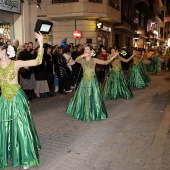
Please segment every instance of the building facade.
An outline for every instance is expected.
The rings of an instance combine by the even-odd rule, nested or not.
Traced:
[[[39,19],[49,20],[54,23],[52,31],[53,44],[60,44],[60,42],[65,36],[69,43],[77,44],[81,43],[84,44],[88,43],[93,44],[93,43],[102,44],[108,46],[114,45],[114,23],[121,23],[121,1],[119,0],[68,0],[57,0],[49,1],[41,0],[41,9],[38,14]],[[75,39],[73,36],[73,32],[76,30],[80,30],[83,36],[79,39]]]
[[[66,37],[69,43],[73,43],[75,45],[80,43],[85,44],[102,44],[109,47],[115,45],[120,48],[124,46],[128,48],[135,47],[145,48],[147,46],[152,46],[161,45],[168,36],[168,32],[170,32],[169,22],[165,23],[164,18],[168,16],[168,0],[133,0],[129,1],[125,0],[27,0],[20,2],[19,0],[19,7],[18,11],[9,12],[9,9],[0,9],[1,14],[0,17],[0,27],[8,28],[5,31],[10,35],[5,36],[6,33],[0,29],[0,37],[5,37],[5,40],[9,39],[13,40],[15,38],[19,40],[21,44],[25,42],[31,41],[35,42],[34,33],[35,24],[37,19],[53,21],[53,27],[49,35],[44,35],[45,41],[53,45],[57,44],[59,45],[62,39]],[[81,38],[73,38],[73,32],[78,29],[81,33]]]

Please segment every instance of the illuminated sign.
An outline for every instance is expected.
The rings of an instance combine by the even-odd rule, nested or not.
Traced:
[[[165,17],[164,20],[164,22],[169,22],[170,21],[170,17]]]
[[[0,0],[0,10],[8,11],[16,13],[21,13],[21,1],[19,0]]]
[[[103,27],[102,25],[104,24],[101,23],[97,23],[97,28],[99,29]]]
[[[97,23],[97,28],[104,31],[111,32],[111,27],[110,27],[105,24],[101,23]]]

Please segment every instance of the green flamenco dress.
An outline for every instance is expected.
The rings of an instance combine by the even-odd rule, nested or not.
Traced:
[[[122,71],[121,67],[117,66],[113,66],[113,67],[108,78],[108,80],[107,80],[102,93],[104,99],[114,100],[117,99],[121,98],[128,99],[132,99],[133,97],[133,95],[130,89],[127,84],[124,74],[123,69]]]
[[[77,120],[81,120],[85,122],[88,122],[96,120],[102,120],[107,118],[107,113],[104,102],[101,95],[99,87],[97,78],[94,72],[88,71],[90,70],[85,70],[83,74],[83,77],[75,93],[70,102],[66,111],[67,114],[73,117]]]
[[[135,88],[143,88],[147,86],[147,84],[144,79],[142,75],[140,65],[142,63],[136,62],[134,62],[132,67],[129,73],[127,81],[128,86]]]
[[[12,81],[16,75],[14,68],[14,63],[12,60],[9,65],[5,68],[0,67],[0,82],[2,94],[0,98],[0,155],[0,168],[7,168],[9,158],[12,162],[13,169],[19,165],[25,167],[31,167],[39,165],[39,156],[38,152],[41,148],[40,144],[34,124],[31,114],[27,99],[25,94],[18,84],[9,84],[8,82]]]

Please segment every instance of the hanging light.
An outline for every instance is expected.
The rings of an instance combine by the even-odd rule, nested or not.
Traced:
[[[40,8],[41,9],[40,3],[37,3],[37,8]]]
[[[40,8],[41,10],[41,6],[40,3],[41,5],[41,0],[37,0],[37,8]]]

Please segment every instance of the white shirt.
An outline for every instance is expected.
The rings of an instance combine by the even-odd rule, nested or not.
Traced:
[[[72,72],[72,67],[71,66],[75,64],[75,62],[72,58],[71,55],[69,55],[65,53],[63,55],[67,61],[69,61],[67,64],[67,65]]]

